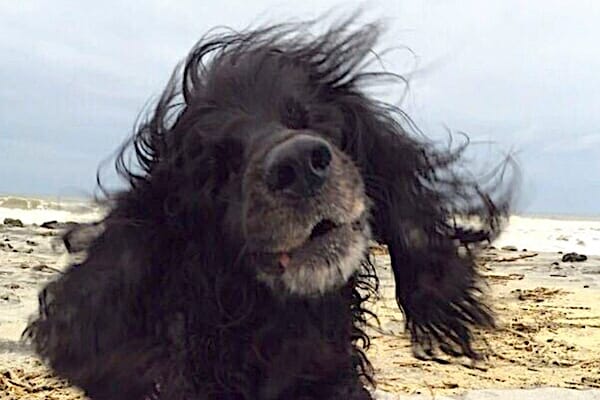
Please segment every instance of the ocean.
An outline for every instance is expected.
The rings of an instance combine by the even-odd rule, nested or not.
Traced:
[[[88,200],[68,198],[31,197],[8,195],[0,195],[0,222],[7,218],[14,218],[19,219],[25,224],[41,224],[47,221],[54,221],[65,222],[69,221],[78,222],[90,222],[100,219],[104,214],[104,210],[99,206]]]
[[[576,252],[588,255],[600,255],[600,217],[596,217],[553,215],[512,215],[503,234],[493,243],[497,248],[509,245],[516,247],[520,250],[525,249],[532,251],[555,252]],[[87,200],[67,198],[31,197],[5,195],[0,197],[0,222],[7,218],[18,218],[25,224],[40,224],[44,222],[54,220],[62,222],[70,221],[79,222],[88,222],[100,219],[104,214],[105,210]]]
[[[541,216],[513,215],[503,233],[494,243],[497,248],[509,245],[515,246],[520,250],[524,249],[543,252],[575,252],[588,255],[600,255],[600,218],[596,216],[587,216],[545,215]]]

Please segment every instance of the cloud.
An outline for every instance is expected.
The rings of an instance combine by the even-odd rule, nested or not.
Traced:
[[[567,133],[561,137],[549,142],[545,144],[542,151],[544,152],[553,154],[570,153],[574,154],[582,152],[592,152],[598,155],[598,149],[600,149],[600,131],[599,133],[585,134],[572,137]],[[599,167],[598,171],[600,171]]]
[[[510,149],[518,149],[533,211],[549,207],[558,212],[597,212],[586,199],[591,193],[570,192],[568,200],[557,181],[567,182],[574,187],[585,183],[596,197],[600,196],[592,173],[600,161],[600,113],[600,54],[596,50],[600,27],[600,2],[589,1],[565,3],[559,0],[498,0],[356,1],[349,2],[313,0],[291,3],[278,0],[201,2],[196,0],[128,2],[113,0],[98,2],[29,0],[0,2],[0,74],[6,83],[0,86],[0,146],[11,154],[3,158],[0,190],[52,193],[70,185],[88,190],[94,186],[95,166],[123,141],[147,100],[159,94],[175,65],[203,33],[218,24],[240,28],[263,21],[316,17],[326,11],[340,12],[362,5],[371,17],[384,17],[389,29],[380,48],[400,47],[382,58],[387,70],[404,72],[411,77],[411,91],[403,106],[429,136],[445,138],[446,128],[467,132],[474,141],[493,142],[498,150],[490,151],[490,158]],[[387,99],[398,100],[403,94],[401,88],[383,88],[378,92]],[[401,47],[407,46],[413,51],[413,56]]]

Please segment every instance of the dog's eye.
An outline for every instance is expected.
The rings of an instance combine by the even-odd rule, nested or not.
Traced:
[[[283,125],[291,129],[304,129],[308,127],[308,112],[306,108],[299,102],[293,98],[289,98],[284,101],[281,112],[281,121]]]
[[[221,177],[225,178],[232,173],[238,173],[241,168],[243,160],[243,146],[239,141],[233,138],[225,138],[215,145],[216,164],[222,169],[218,172]]]
[[[183,144],[184,148],[182,151],[185,157],[185,160],[189,162],[193,162],[194,160],[201,159],[205,154],[206,147],[202,141],[197,138],[193,138],[194,140],[190,139]]]

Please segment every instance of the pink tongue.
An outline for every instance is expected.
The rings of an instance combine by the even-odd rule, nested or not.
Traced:
[[[282,267],[287,268],[291,260],[289,254],[284,252],[285,253],[281,253],[279,257],[279,263]]]

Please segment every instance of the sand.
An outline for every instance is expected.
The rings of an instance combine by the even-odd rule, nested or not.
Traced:
[[[404,336],[402,319],[394,306],[392,281],[384,281],[383,299],[375,305],[385,334],[374,333],[375,338],[370,357],[375,366],[379,382],[378,388],[387,392],[438,395],[453,395],[464,393],[467,389],[555,387],[575,389],[600,388],[600,257],[591,257],[583,263],[561,263],[561,254],[490,250],[481,258],[481,271],[489,284],[489,302],[499,316],[500,328],[493,332],[482,332],[478,347],[485,350],[487,357],[486,361],[475,364],[459,360],[446,365],[416,360],[411,356],[410,345]],[[387,257],[383,255],[377,258],[382,269],[390,269]]]
[[[482,256],[480,269],[487,279],[489,300],[499,317],[501,327],[495,332],[481,332],[478,347],[486,351],[487,359],[474,365],[464,360],[454,360],[447,364],[418,360],[412,357],[409,342],[403,327],[402,317],[394,302],[389,259],[383,249],[374,249],[374,255],[381,277],[382,297],[373,307],[381,319],[381,328],[370,330],[374,340],[369,355],[375,367],[378,382],[377,395],[382,399],[460,398],[465,400],[508,399],[600,399],[600,376],[600,257],[590,256],[587,261],[578,263],[560,262],[561,255],[556,252],[509,251],[490,249]],[[56,275],[68,264],[68,257],[58,239],[59,231],[30,225],[20,228],[0,226],[0,399],[83,399],[82,393],[51,375],[20,340],[20,334],[37,306],[37,290]],[[514,390],[541,387],[546,389],[528,390]]]

